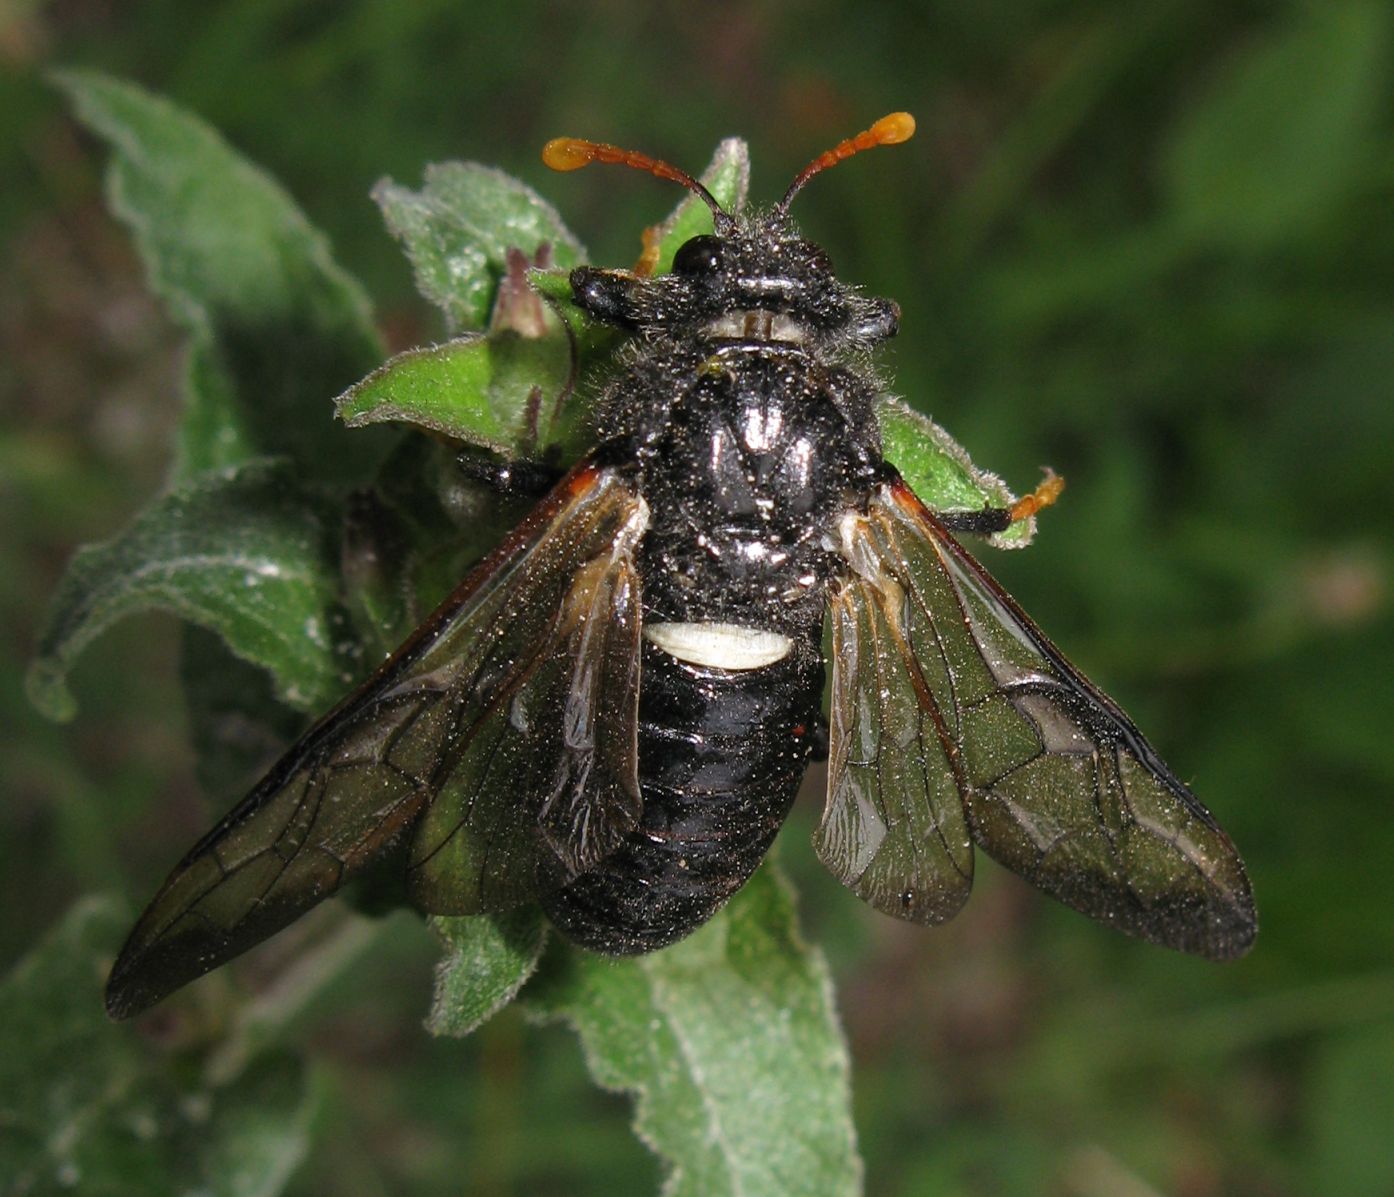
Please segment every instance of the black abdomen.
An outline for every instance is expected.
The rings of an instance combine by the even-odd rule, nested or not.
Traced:
[[[543,900],[549,919],[572,941],[596,951],[617,955],[641,954],[678,941],[709,919],[756,869],[788,813],[807,765],[813,728],[821,701],[823,670],[818,642],[813,638],[774,664],[755,670],[721,671],[682,662],[645,642],[638,734],[643,821],[622,847],[599,866]]]

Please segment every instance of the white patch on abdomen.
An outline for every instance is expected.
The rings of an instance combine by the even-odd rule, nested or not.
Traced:
[[[643,627],[643,636],[656,646],[681,661],[705,667],[734,671],[752,670],[773,664],[787,656],[794,646],[792,640],[781,633],[724,623],[647,622]]]

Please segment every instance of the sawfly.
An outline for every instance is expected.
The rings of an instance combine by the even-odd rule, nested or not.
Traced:
[[[946,513],[929,509],[883,456],[870,353],[898,331],[899,307],[839,281],[824,249],[800,236],[788,217],[791,201],[813,175],[856,152],[910,137],[914,120],[898,112],[813,159],[767,212],[729,212],[687,172],[633,151],[571,138],[549,142],[543,160],[564,171],[596,161],[623,164],[681,184],[710,207],[714,230],[683,243],[666,275],[583,267],[570,273],[571,301],[592,320],[628,334],[629,346],[597,409],[603,437],[371,678],[314,726],[176,867],[127,940],[106,989],[109,1013],[126,1018],[262,941],[385,857],[402,861],[408,898],[424,912],[464,916],[537,902],[566,939],[602,954],[637,955],[676,943],[707,921],[753,874],[787,815],[811,757],[826,751],[829,782],[815,852],[837,879],[882,913],[928,925],[952,918],[971,891],[975,846],[1069,906],[1135,937],[1218,960],[1247,951],[1257,928],[1249,881],[1230,839],[1118,706],[1075,669],[955,537],[1002,531],[1054,499],[1055,479],[1010,507]],[[822,717],[826,669],[831,669],[830,713]]]

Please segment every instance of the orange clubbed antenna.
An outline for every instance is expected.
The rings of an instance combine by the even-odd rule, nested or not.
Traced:
[[[648,172],[658,177],[679,183],[704,201],[711,210],[717,232],[729,231],[733,220],[702,183],[677,167],[639,152],[604,143],[569,137],[561,137],[549,141],[542,150],[542,160],[549,168],[564,172],[579,169],[593,162],[618,164]]]
[[[776,207],[776,214],[785,216],[793,198],[813,176],[857,153],[874,147],[904,142],[913,135],[916,127],[914,118],[908,112],[895,112],[883,117],[866,130],[840,143],[819,155],[800,171]]]

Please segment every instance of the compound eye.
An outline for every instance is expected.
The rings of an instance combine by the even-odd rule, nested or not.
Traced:
[[[723,267],[725,255],[725,243],[721,238],[711,235],[699,235],[685,242],[676,252],[673,262],[673,272],[685,275],[709,275],[718,273]]]

